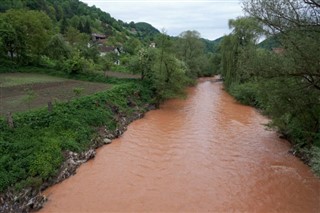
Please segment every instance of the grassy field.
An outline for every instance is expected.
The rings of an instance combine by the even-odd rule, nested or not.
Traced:
[[[9,87],[23,85],[29,84],[44,83],[57,82],[61,82],[66,81],[66,79],[39,74],[34,74],[16,73],[9,73],[5,74],[0,74],[0,87]]]
[[[0,74],[0,115],[3,115],[9,112],[19,112],[46,106],[49,101],[53,102],[66,101],[82,96],[91,94],[111,88],[111,84],[100,83],[96,83],[74,80],[67,79],[40,74],[16,73],[8,73],[4,74]]]

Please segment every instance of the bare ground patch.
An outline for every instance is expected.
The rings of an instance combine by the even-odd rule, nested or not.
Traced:
[[[137,74],[133,74],[120,72],[106,71],[105,74],[106,77],[110,77],[123,78],[128,78],[137,79],[141,78],[141,75]]]
[[[32,74],[21,74],[13,73],[5,75],[10,75],[10,79],[19,79],[18,82],[23,82],[19,84],[13,83],[14,86],[6,86],[4,87],[0,85],[0,115],[4,115],[9,112],[17,112],[26,111],[32,109],[46,106],[49,101],[53,102],[58,101],[68,101],[75,98],[91,94],[111,88],[111,84],[97,83],[65,79],[61,78],[57,78],[49,76],[46,79],[45,74],[38,78],[34,81],[32,81],[36,83],[29,83],[30,81],[25,79],[21,81],[21,78],[27,77],[25,78],[31,77],[28,75],[33,75],[33,80],[35,76]],[[0,77],[4,83],[2,85],[6,83],[3,79],[4,74],[1,74]],[[11,81],[10,85],[12,85]]]

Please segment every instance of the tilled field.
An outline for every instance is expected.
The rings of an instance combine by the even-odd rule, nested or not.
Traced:
[[[50,100],[51,102],[64,101],[68,101],[77,97],[91,94],[108,89],[112,86],[108,84],[96,83],[65,79],[61,78],[61,79],[49,76],[41,75],[31,74],[9,73],[11,74],[0,74],[0,115],[4,115],[10,111],[11,113],[25,111],[36,108],[46,106]],[[11,81],[18,80],[15,82],[21,82],[20,84],[14,82],[7,86],[5,80],[9,76]],[[33,76],[35,80],[31,81],[25,80]],[[45,78],[44,82],[40,82]]]

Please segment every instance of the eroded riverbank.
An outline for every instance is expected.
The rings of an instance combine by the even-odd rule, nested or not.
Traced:
[[[269,121],[252,108],[238,104],[227,94],[223,91],[221,83],[213,83],[204,79],[194,88],[188,90],[188,98],[184,100],[171,100],[162,105],[161,109],[148,112],[144,118],[136,121],[129,125],[127,132],[108,146],[98,149],[96,158],[81,166],[78,170],[76,175],[49,189],[45,192],[49,200],[42,212],[178,212],[202,212],[207,211],[218,212],[243,211],[252,212],[318,212],[320,208],[320,181],[312,173],[309,168],[298,159],[288,153],[290,146],[288,142],[279,138],[275,132],[265,130],[264,124]]]

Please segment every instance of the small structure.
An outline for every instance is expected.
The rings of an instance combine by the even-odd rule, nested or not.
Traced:
[[[280,48],[282,47],[278,48],[272,48],[272,51],[277,54],[283,54],[285,50],[283,49],[285,48]]]
[[[91,36],[92,36],[92,40],[93,42],[104,43],[106,41],[107,37],[106,35],[102,34],[93,33]]]
[[[100,53],[100,56],[104,56],[108,53],[112,53],[112,52],[116,54],[117,56],[121,56],[120,55],[122,51],[121,52],[121,48],[112,46],[108,46],[100,45],[102,46],[98,46],[98,49]]]
[[[151,43],[150,43],[149,47],[152,48],[156,48],[156,44],[153,42]]]

